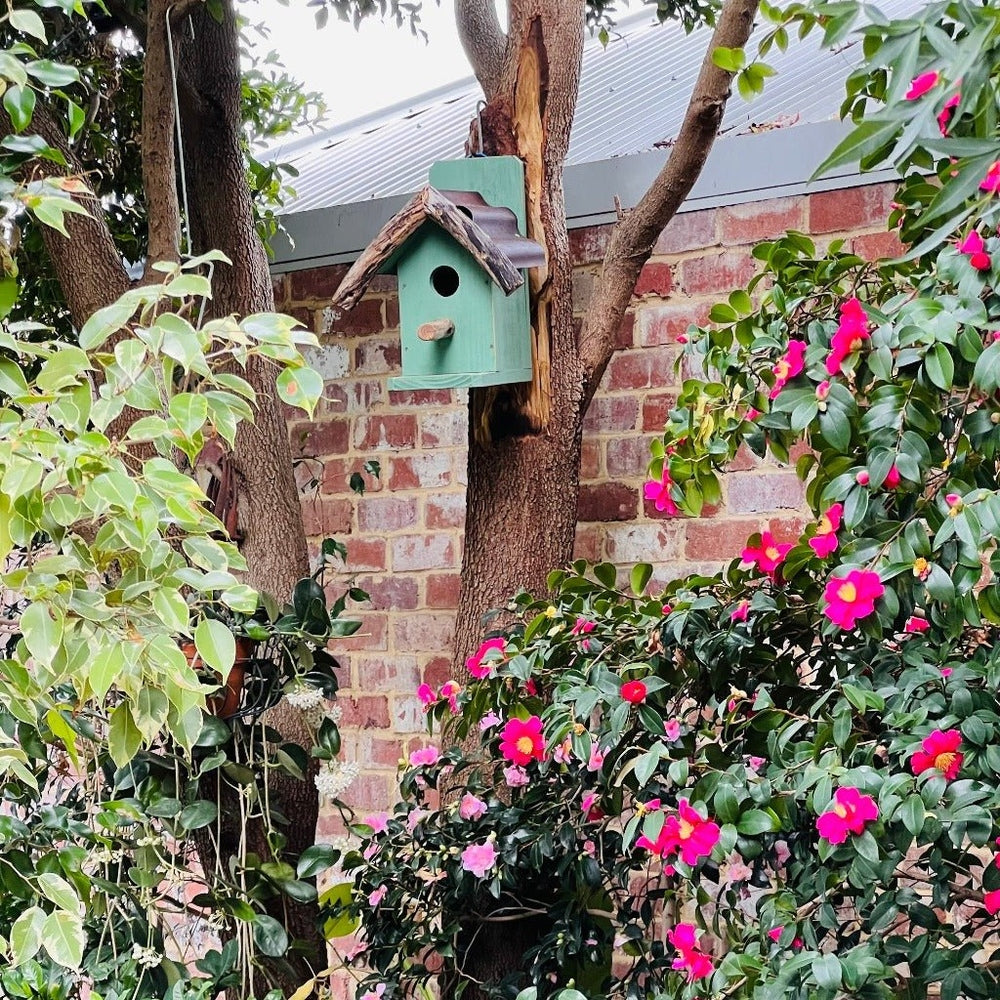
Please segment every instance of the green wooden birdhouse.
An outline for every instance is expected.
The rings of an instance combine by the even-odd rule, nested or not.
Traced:
[[[523,269],[544,264],[544,248],[525,237],[525,206],[523,164],[517,157],[478,157],[436,163],[430,171],[430,182],[380,232],[345,277],[334,298],[334,305],[349,308],[359,301],[376,273],[397,273],[402,349],[402,375],[388,380],[391,389],[451,388],[494,385],[530,381],[532,372],[528,290]]]

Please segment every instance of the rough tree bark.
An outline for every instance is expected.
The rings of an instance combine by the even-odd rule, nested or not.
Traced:
[[[471,391],[466,533],[454,665],[457,677],[464,674],[463,662],[481,641],[483,612],[501,606],[520,586],[544,594],[548,571],[571,560],[576,520],[583,417],[615,348],[615,336],[638,276],[658,236],[690,191],[714,142],[733,78],[710,60],[716,46],[740,48],[747,42],[758,0],[726,0],[679,133],[664,168],[642,200],[615,227],[582,331],[574,330],[570,258],[562,189],[562,173],[576,101],[584,25],[585,1],[510,0],[507,35],[478,35],[465,46],[488,100],[482,116],[484,149],[489,154],[515,154],[525,160],[528,203],[528,235],[547,247],[548,265],[530,272],[535,380],[528,385]],[[478,0],[456,0],[457,17],[482,14]],[[491,74],[495,59],[485,48],[484,36],[500,49],[502,70],[498,80]]]
[[[174,26],[174,46],[180,78],[181,114],[189,189],[191,252],[221,249],[233,265],[217,265],[213,278],[213,315],[245,314],[273,309],[273,291],[264,250],[256,231],[241,149],[239,35],[232,0],[222,3],[222,21],[216,21],[199,0],[148,0],[146,20],[122,6],[144,49],[143,114],[143,176],[150,233],[148,266],[156,260],[178,260],[180,220],[175,171],[173,100],[164,19],[169,8]],[[260,359],[244,374],[257,392],[256,421],[239,431],[234,456],[242,500],[240,524],[251,585],[287,600],[296,581],[308,572],[308,555],[286,426],[274,387],[276,367]],[[79,328],[95,310],[111,302],[130,286],[129,279],[96,198],[82,199],[92,216],[66,216],[69,240],[50,230],[43,237],[75,324]],[[325,944],[316,927],[317,907],[278,901],[275,914],[311,951],[270,970],[273,984],[291,992],[325,965]],[[310,780],[271,783],[271,797],[292,820],[285,854],[292,859],[314,842],[319,796]],[[298,713],[275,711],[268,721],[288,739],[311,745]],[[54,122],[38,107],[34,126],[66,154],[70,173],[83,174]],[[265,858],[269,853],[261,824],[247,832],[246,847]],[[223,865],[239,845],[241,831],[231,826],[223,851]],[[215,850],[205,852],[202,860],[214,865]]]

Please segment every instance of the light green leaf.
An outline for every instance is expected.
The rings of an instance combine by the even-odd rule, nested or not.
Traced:
[[[197,626],[194,637],[197,650],[206,665],[222,674],[227,673],[235,661],[236,650],[234,636],[223,623],[214,619],[204,619]]]
[[[33,957],[38,951],[42,943],[42,930],[45,919],[45,912],[37,906],[33,906],[21,913],[10,929],[10,942],[13,966],[17,966]]]
[[[19,31],[37,38],[43,42],[47,41],[44,24],[38,13],[24,8],[10,11],[9,16],[9,21],[12,27]]]
[[[50,667],[63,638],[63,618],[55,619],[49,608],[40,603],[34,603],[27,608],[21,618],[21,628],[25,643],[31,655],[40,663]]]
[[[125,703],[121,703],[115,708],[110,717],[109,734],[109,748],[112,758],[117,766],[123,767],[133,759],[141,747],[142,743],[142,735],[135,723],[129,705]]]
[[[317,402],[323,393],[323,381],[321,376],[315,371],[307,366],[293,369],[287,368],[281,372],[276,383],[279,395],[282,400],[290,405],[295,406],[311,414]]]
[[[59,875],[52,873],[40,873],[37,878],[38,887],[43,895],[61,909],[73,913],[78,913],[81,907],[81,902],[77,894],[69,883]]]
[[[51,913],[46,917],[42,930],[42,941],[45,949],[54,962],[67,968],[79,969],[82,961],[85,942],[85,936],[81,917],[75,913],[59,910]]]

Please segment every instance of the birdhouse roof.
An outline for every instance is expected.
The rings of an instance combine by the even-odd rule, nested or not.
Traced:
[[[502,290],[508,295],[523,284],[522,268],[539,266],[545,262],[545,252],[539,244],[519,235],[515,213],[507,208],[490,206],[477,192],[445,190],[441,192],[428,184],[385,225],[348,272],[333,298],[333,305],[343,308],[352,308],[362,296],[375,275],[391,270],[407,244],[423,226],[432,223],[437,225],[462,247]]]

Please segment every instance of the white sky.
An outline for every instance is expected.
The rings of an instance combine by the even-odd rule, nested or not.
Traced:
[[[359,31],[332,16],[322,31],[315,27],[315,9],[306,7],[306,0],[291,0],[288,7],[281,6],[277,0],[261,0],[256,4],[246,4],[242,11],[255,23],[263,20],[271,30],[269,46],[277,50],[290,73],[308,88],[322,92],[329,107],[325,127],[336,125],[472,74],[455,30],[452,0],[442,0],[440,7],[432,0],[424,0],[421,21],[429,40],[413,36],[406,27],[398,28],[390,21],[383,23],[376,17],[365,22]]]

